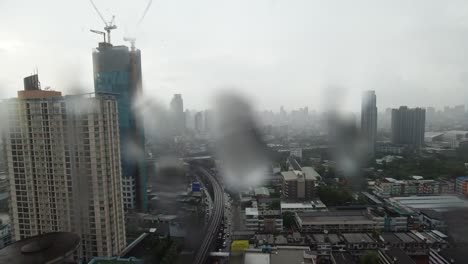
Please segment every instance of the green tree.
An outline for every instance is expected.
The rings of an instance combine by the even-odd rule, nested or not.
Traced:
[[[320,164],[314,167],[314,168],[316,171],[320,176],[324,176],[325,172],[325,167],[322,165]]]
[[[269,204],[268,209],[271,210],[280,210],[281,208],[281,204],[280,200],[276,200],[274,201],[273,201]]]
[[[287,227],[285,228],[290,228],[294,226],[295,226],[295,217],[294,213],[290,212],[284,212],[283,215],[283,226]]]
[[[353,203],[354,199],[351,192],[347,189],[345,187],[339,186],[319,186],[317,189],[317,193],[322,202],[328,206],[344,205],[348,203]]]
[[[179,246],[178,243],[174,242],[173,242],[169,249],[166,252],[164,256],[161,261],[161,264],[168,264],[175,263],[176,258],[177,258]]]
[[[367,251],[366,253],[361,256],[360,260],[360,264],[379,264],[379,260],[378,255],[376,251]]]
[[[167,237],[165,238],[160,240],[158,244],[156,246],[154,250],[154,256],[153,256],[158,262],[163,259],[166,254],[168,250],[171,246],[173,244],[171,239],[169,238],[171,237]]]

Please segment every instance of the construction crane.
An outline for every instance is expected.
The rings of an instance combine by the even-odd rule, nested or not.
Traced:
[[[104,29],[107,33],[107,41],[110,45],[111,41],[111,30],[115,29],[118,27],[114,24],[115,18],[115,16],[112,16],[112,20],[108,22],[106,21],[101,13],[96,6],[92,0],[89,0],[96,12],[99,16],[105,25]],[[104,33],[104,42],[106,42],[105,35],[105,33],[100,31],[95,30],[91,30],[91,32],[98,34],[100,34]]]
[[[91,29],[90,31],[93,33],[99,34],[103,35],[103,42],[106,42],[106,34],[105,32]]]
[[[152,4],[152,0],[148,0],[148,2],[142,14],[142,15],[138,21],[136,25],[138,27],[141,23],[145,17],[148,11]],[[124,36],[123,40],[129,42],[130,42],[131,46],[131,50],[134,51],[135,49],[135,47],[136,37],[134,37]]]
[[[123,40],[126,41],[130,42],[131,44],[131,50],[133,51],[135,50],[135,46],[136,38],[134,37],[124,37]]]

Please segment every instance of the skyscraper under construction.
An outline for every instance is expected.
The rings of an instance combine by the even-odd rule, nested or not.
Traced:
[[[108,93],[113,94],[117,98],[118,106],[119,123],[120,137],[124,203],[125,208],[146,211],[148,203],[146,189],[147,182],[145,168],[145,157],[144,144],[145,142],[143,124],[138,117],[133,105],[137,97],[142,91],[141,51],[135,48],[133,42],[131,48],[124,46],[115,46],[108,42],[101,42],[97,48],[93,51],[93,61],[94,83],[96,93]]]

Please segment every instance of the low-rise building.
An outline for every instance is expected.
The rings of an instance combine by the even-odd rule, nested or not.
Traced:
[[[401,185],[405,183],[402,181],[396,180],[392,178],[382,178],[384,179],[377,180],[374,189],[376,194],[382,197],[388,197],[392,196],[401,195]]]
[[[432,264],[451,264],[466,263],[467,259],[467,257],[468,247],[464,245],[464,246],[448,248],[440,250],[441,249],[431,249],[429,253],[429,263]]]
[[[356,260],[356,257],[351,255],[349,252],[343,251],[335,251],[337,252],[333,252],[332,255],[331,259],[333,264],[358,264],[359,262],[357,258]]]
[[[451,208],[468,208],[468,201],[465,200],[453,195],[443,195],[439,196],[421,196],[399,197],[393,197],[386,199],[387,203],[391,205],[399,210],[406,210],[410,212],[421,209],[426,209],[443,210]]]
[[[454,193],[455,191],[455,183],[453,181],[443,180],[439,182],[439,193],[442,194],[447,194]]]
[[[338,211],[334,212],[324,212],[302,213],[296,213],[295,216],[296,222],[301,232],[310,233],[323,233],[325,229],[329,233],[348,232],[372,232],[375,228],[375,223],[366,211]]]
[[[436,195],[453,192],[454,184],[449,181],[428,180],[424,180],[421,176],[412,176],[416,177],[411,180],[398,180],[391,178],[384,178],[376,181],[376,184],[374,189],[376,194],[382,197],[403,196],[421,196]]]
[[[376,152],[381,153],[385,153],[389,154],[400,155],[404,153],[406,148],[405,146],[390,143],[380,142],[376,144]]]
[[[461,177],[457,177],[456,182],[456,192],[461,195],[468,196],[468,176],[459,176]]]
[[[257,206],[259,210],[264,210],[277,209],[281,209],[277,206],[281,204],[281,198],[261,197],[260,197],[256,199]],[[252,203],[253,205],[253,200]],[[254,207],[256,206],[251,206]],[[275,207],[277,208],[272,208]]]
[[[291,148],[290,153],[291,156],[294,157],[301,159],[302,159],[302,148]]]
[[[403,264],[416,264],[416,262],[402,250],[398,248],[393,248],[389,249],[379,249],[378,252],[379,263],[386,264],[396,264],[394,263]]]
[[[332,250],[333,251],[343,251],[346,247],[346,245],[342,237],[337,234],[325,232],[321,234],[319,233],[311,234],[311,237],[313,240],[310,245],[314,245],[314,250],[318,251],[318,255],[331,255]]]
[[[268,188],[264,187],[259,187],[254,189],[254,195],[258,198],[263,197],[265,198],[270,196],[270,192],[269,192]]]
[[[260,210],[257,208],[245,208],[245,226],[248,231],[253,231],[270,233],[283,232],[283,221],[281,213],[279,210]]]
[[[420,209],[419,212],[419,216],[421,224],[427,229],[428,229],[432,230],[433,229],[445,231],[447,227],[446,223],[443,220],[443,215],[439,212],[435,210],[431,209]]]
[[[366,250],[373,250],[377,249],[379,245],[377,241],[372,238],[369,234],[365,233],[346,233],[342,234],[342,238],[343,237],[346,244],[346,249],[353,255],[361,255]]]
[[[311,251],[309,247],[297,246],[278,246],[276,247],[265,247],[261,249],[247,249],[244,251],[243,262],[245,264],[272,264],[295,263],[313,264],[317,263],[317,256]]]
[[[296,213],[296,212],[301,213],[313,212],[328,211],[328,210],[326,206],[322,201],[318,200],[314,200],[312,201],[300,203],[293,203],[281,202],[281,213],[287,212],[291,212]]]
[[[408,230],[408,217],[397,212],[394,208],[385,206],[386,207],[369,208],[369,212],[375,222],[376,229],[382,231],[387,231],[400,232]]]

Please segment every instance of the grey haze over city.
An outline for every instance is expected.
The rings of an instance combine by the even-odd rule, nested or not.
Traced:
[[[379,97],[377,104],[380,110],[401,105],[416,106],[434,106],[441,109],[445,105],[464,104],[468,98],[468,52],[468,1],[323,1],[245,0],[229,1],[201,0],[195,1],[185,0],[173,1],[155,0],[142,22],[138,24],[148,0],[123,1],[95,0],[107,20],[115,15],[118,29],[112,32],[113,44],[124,44],[123,35],[137,37],[136,46],[142,50],[143,83],[145,95],[161,102],[168,102],[174,93],[182,93],[186,99],[185,108],[206,108],[218,92],[232,87],[252,100],[256,109],[272,109],[276,111],[283,105],[287,109],[307,106],[311,109],[325,110],[331,97],[342,110],[359,110],[361,91],[374,89]],[[89,29],[102,30],[103,24],[87,0],[69,1],[49,0],[37,1],[15,0],[0,0],[0,86],[3,98],[12,97],[22,88],[22,77],[33,72],[37,67],[46,86],[69,93],[93,91],[91,50],[102,37],[91,33]]]

